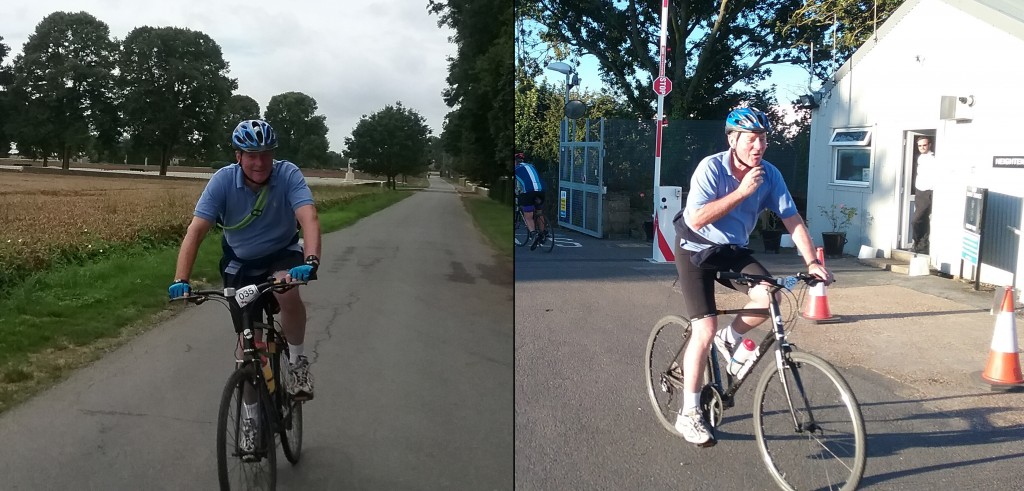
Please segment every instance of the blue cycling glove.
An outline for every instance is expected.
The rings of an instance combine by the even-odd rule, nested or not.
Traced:
[[[185,296],[185,294],[190,293],[191,289],[189,284],[187,280],[183,280],[179,279],[172,283],[168,289],[169,298],[174,299],[179,298]]]
[[[305,260],[305,264],[291,268],[289,274],[293,280],[300,281],[308,281],[317,279],[316,273],[319,265],[319,261],[318,257],[314,255],[310,255]]]

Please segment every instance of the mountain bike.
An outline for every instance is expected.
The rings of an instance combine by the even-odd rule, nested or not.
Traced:
[[[787,490],[830,489],[855,490],[865,470],[867,446],[865,428],[859,404],[848,384],[831,364],[817,356],[801,351],[788,342],[776,292],[789,293],[799,281],[811,285],[821,281],[805,273],[783,278],[721,271],[718,277],[751,286],[762,284],[769,285],[771,302],[768,309],[746,309],[718,310],[717,315],[732,314],[758,315],[770,317],[772,329],[755,349],[754,355],[735,376],[727,369],[729,353],[721,353],[712,341],[706,367],[701,377],[703,386],[700,396],[700,408],[713,433],[721,425],[724,410],[734,406],[734,395],[762,359],[771,359],[772,363],[763,372],[755,387],[753,410],[754,428],[758,449],[771,475],[780,487]],[[683,391],[682,357],[692,332],[690,322],[679,316],[669,315],[658,321],[648,339],[644,361],[644,369],[648,396],[660,425],[678,436],[673,419],[681,408]],[[765,356],[776,342],[773,356]],[[796,316],[792,315],[789,321],[795,322]]]
[[[553,221],[549,219],[541,207],[536,207],[533,214],[534,226],[534,230],[540,231],[542,220],[545,225],[544,230],[541,234],[540,243],[537,247],[546,252],[550,252],[554,249],[555,239],[555,235],[552,226]],[[514,206],[514,228],[513,226],[515,245],[519,247],[525,246],[530,242],[529,237],[529,231],[526,225],[526,219],[518,203],[518,197]]]
[[[275,296],[265,294],[272,291],[281,292],[308,282],[300,281],[281,283],[271,277],[267,282],[236,289],[208,290],[192,291],[189,296],[175,299],[198,305],[211,298],[230,308],[229,299],[233,298],[241,310],[241,358],[235,360],[235,370],[229,377],[223,392],[219,408],[216,439],[219,482],[222,490],[237,489],[276,489],[276,450],[275,433],[279,435],[282,449],[287,460],[294,465],[301,457],[303,428],[302,401],[295,401],[285,388],[291,383],[288,345],[280,324],[273,316],[280,311]],[[243,421],[247,414],[250,418],[255,414],[257,434],[252,450],[243,449]],[[254,412],[243,407],[257,405]]]

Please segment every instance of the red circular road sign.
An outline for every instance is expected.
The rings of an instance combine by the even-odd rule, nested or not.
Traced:
[[[671,92],[672,88],[672,81],[665,76],[658,76],[654,81],[653,87],[656,94],[660,96],[666,96]]]

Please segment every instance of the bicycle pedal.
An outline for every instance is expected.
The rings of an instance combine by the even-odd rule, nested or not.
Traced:
[[[254,454],[245,454],[240,456],[240,459],[242,462],[251,463],[260,461],[262,458],[261,456]]]

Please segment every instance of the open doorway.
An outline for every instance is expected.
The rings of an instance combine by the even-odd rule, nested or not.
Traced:
[[[903,166],[899,188],[900,198],[900,215],[897,248],[903,250],[911,250],[914,242],[914,225],[913,221],[917,204],[918,185],[917,180],[917,163],[922,151],[934,154],[937,145],[934,128],[923,130],[908,130],[904,132],[904,145]],[[928,183],[921,183],[925,187],[929,187]]]

